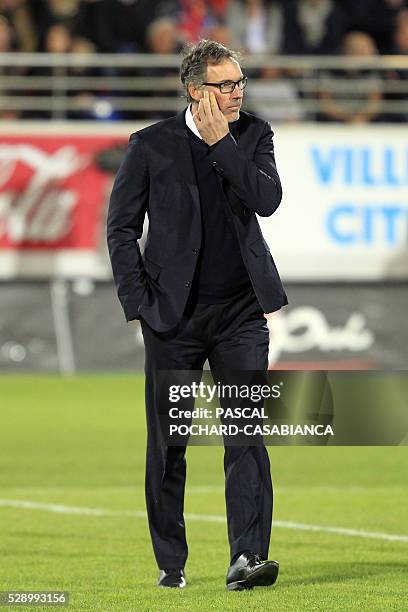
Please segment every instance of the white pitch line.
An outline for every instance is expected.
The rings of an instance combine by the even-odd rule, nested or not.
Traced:
[[[142,511],[120,511],[98,508],[68,506],[59,504],[38,502],[27,500],[16,500],[0,499],[0,507],[11,507],[19,509],[41,510],[61,514],[85,515],[96,516],[113,516],[117,515],[124,516],[135,516],[139,518],[146,518],[146,512]]]
[[[392,541],[404,542],[408,543],[408,535],[390,534],[379,532],[372,532],[363,530],[347,528],[341,528],[326,526],[315,525],[299,523],[288,521],[274,521],[273,525],[277,527],[291,529],[299,530],[320,532],[359,537]]]
[[[7,507],[20,509],[39,510],[61,514],[97,516],[130,516],[140,518],[146,518],[146,511],[121,511],[99,508],[69,506],[51,503],[37,502],[29,500],[22,500],[0,499],[0,507]],[[280,528],[316,532],[329,533],[349,536],[408,543],[408,535],[391,534],[379,532],[373,532],[356,529],[307,524],[288,521],[275,520],[272,526]],[[226,523],[225,517],[220,515],[192,514],[188,513],[185,516],[188,520],[217,523]]]
[[[84,490],[79,487],[69,487],[65,486],[33,487],[8,487],[8,491],[15,491],[27,493],[27,494],[32,493],[39,494],[37,493],[63,492]],[[144,492],[144,486],[142,483],[138,485],[119,486],[97,487],[92,490],[98,494],[100,492],[106,493],[107,492],[113,493],[130,492]],[[187,485],[187,493],[203,493],[224,492],[225,488],[223,485],[205,485],[199,486]],[[278,491],[287,490],[280,487],[278,490],[275,486],[274,491],[280,490]]]

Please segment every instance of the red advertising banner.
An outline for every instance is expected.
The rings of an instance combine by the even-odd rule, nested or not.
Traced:
[[[98,134],[96,127],[88,132],[70,135],[70,127],[66,126],[58,132],[49,130],[45,124],[42,132],[38,129],[24,133],[19,129],[17,134],[9,133],[0,137],[0,277],[29,276],[68,275],[85,272],[94,276],[95,266],[91,261],[97,251],[105,250],[105,224],[106,210],[112,183],[117,167],[106,170],[100,162],[101,156],[126,148],[127,136],[122,136],[123,128],[115,134]],[[101,257],[99,257],[97,277],[101,275]],[[44,136],[45,131],[51,135]]]
[[[111,176],[98,167],[96,160],[99,153],[118,144],[118,140],[111,137],[67,136],[12,136],[2,137],[0,147],[0,248],[45,250],[66,249],[96,249],[100,240],[108,187],[111,183]]]

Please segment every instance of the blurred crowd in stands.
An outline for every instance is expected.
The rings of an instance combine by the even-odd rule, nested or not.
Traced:
[[[203,37],[213,39],[251,55],[336,55],[373,57],[379,54],[408,54],[408,0],[0,0],[0,53],[45,52],[58,54],[133,53],[173,54],[179,52],[185,43],[193,43]],[[311,117],[322,121],[367,122],[382,120],[405,121],[408,117],[402,105],[408,100],[408,93],[390,89],[383,91],[383,83],[408,83],[408,69],[402,68],[379,73],[373,70],[328,70],[320,72],[317,96],[320,103],[319,110]],[[277,69],[271,60],[271,66],[249,73],[255,80],[247,91],[252,110],[272,121],[295,121],[310,118],[302,103],[308,96],[295,85],[303,75],[297,71]],[[114,71],[105,69],[70,67],[71,74],[86,76],[134,75],[153,74],[146,69]],[[384,99],[402,103],[400,112],[385,116],[381,108]],[[27,69],[26,75],[37,77],[50,77],[52,69],[47,67]],[[123,111],[116,116],[123,119],[146,118],[141,112]],[[121,96],[158,96],[156,92],[120,92]],[[161,68],[160,76],[176,76],[178,72],[170,68]],[[24,116],[29,118],[48,117],[47,111],[41,110]],[[91,118],[79,110],[68,114],[70,118]],[[70,96],[83,97],[91,94],[84,90],[70,92]],[[156,118],[166,116],[166,112],[155,111],[147,116]],[[333,80],[342,85],[333,88]],[[45,88],[41,95],[50,95]],[[177,93],[163,92],[168,96]]]

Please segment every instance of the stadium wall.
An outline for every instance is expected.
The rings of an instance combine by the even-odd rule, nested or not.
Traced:
[[[271,218],[259,220],[285,281],[379,281],[408,278],[408,153],[404,131],[398,127],[385,125],[359,126],[296,124],[277,127],[275,138],[276,158],[284,189],[283,204]],[[124,124],[28,123],[21,122],[1,125],[0,164],[0,279],[43,278],[87,276],[97,280],[110,279],[110,272],[104,237],[106,209],[114,175],[123,155],[129,134],[144,124]]]

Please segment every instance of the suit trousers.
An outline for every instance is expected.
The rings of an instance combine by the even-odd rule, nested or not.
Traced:
[[[211,304],[194,304],[190,299],[179,326],[168,332],[158,333],[141,319],[145,348],[147,443],[145,491],[149,526],[155,556],[159,569],[184,568],[188,553],[183,512],[186,473],[185,444],[171,446],[161,430],[159,410],[159,370],[192,370],[201,372],[207,359],[214,379],[228,383],[228,370],[267,371],[269,335],[266,319],[252,288],[233,300]],[[261,438],[261,443],[250,445],[225,445],[224,452],[225,490],[229,542],[231,559],[247,549],[267,559],[268,554],[272,517],[273,495],[268,453]]]

